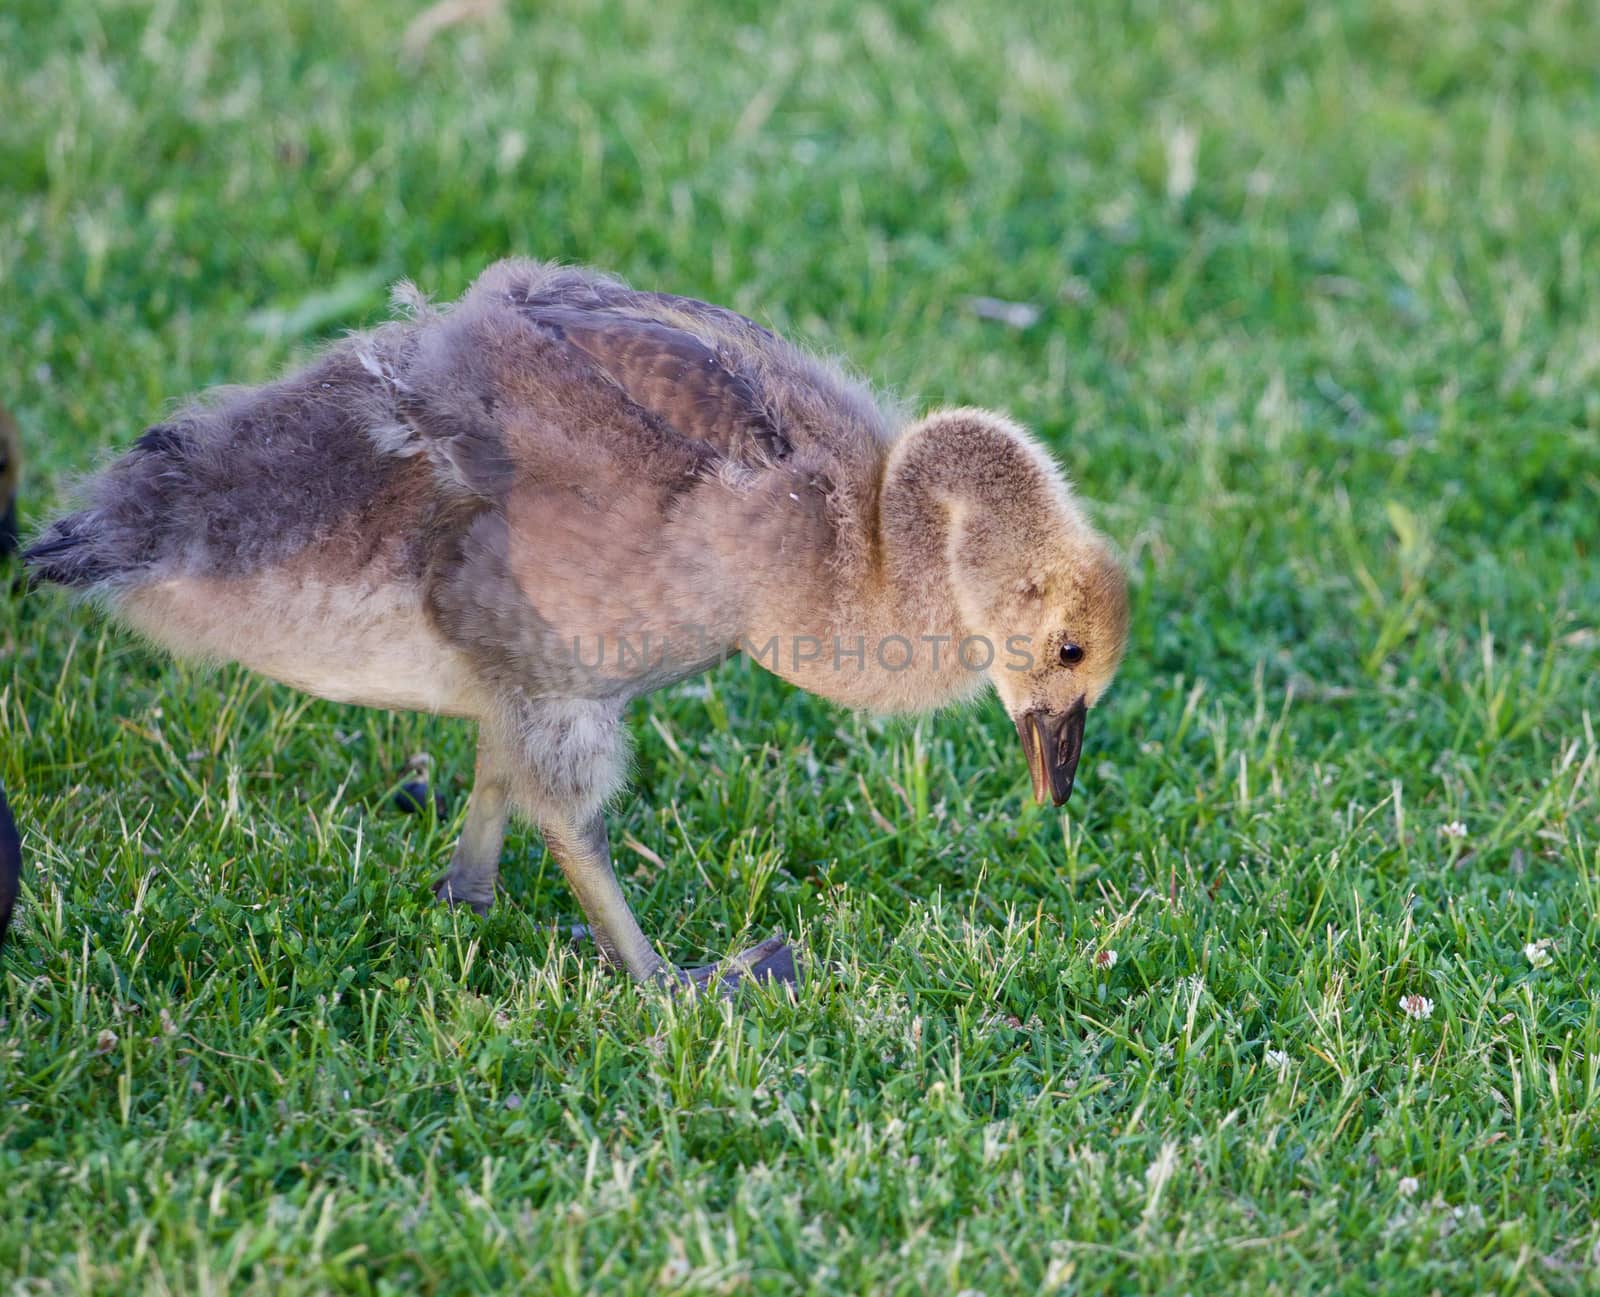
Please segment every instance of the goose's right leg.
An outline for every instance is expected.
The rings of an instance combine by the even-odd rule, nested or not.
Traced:
[[[478,915],[486,914],[493,902],[510,805],[511,766],[506,754],[500,749],[485,726],[480,735],[475,764],[474,784],[463,829],[445,876],[434,885],[434,893],[442,900],[470,906]]]

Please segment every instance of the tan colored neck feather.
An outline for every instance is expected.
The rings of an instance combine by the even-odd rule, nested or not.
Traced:
[[[1014,543],[1027,544],[1032,526],[1060,516],[1057,491],[1030,444],[989,415],[980,419],[954,412],[929,419],[907,431],[889,452],[876,498],[876,518],[858,518],[855,525],[876,533],[876,562],[855,571],[833,590],[831,623],[815,631],[827,644],[820,662],[777,672],[815,693],[849,705],[890,712],[925,711],[972,696],[986,684],[987,676],[960,663],[957,649],[974,630],[961,610],[953,569],[964,514],[1003,520]],[[847,659],[842,670],[834,651],[833,636],[844,637],[847,651],[863,636],[867,645],[865,670]],[[908,645],[914,656],[903,666]]]
[[[963,621],[954,585],[963,517],[979,519],[1002,531],[1013,550],[1058,540],[1063,511],[1072,511],[1049,460],[1021,433],[987,412],[976,418],[964,410],[936,414],[907,433],[894,447],[886,466],[881,505],[880,533],[889,587],[904,597],[938,600],[954,625]]]

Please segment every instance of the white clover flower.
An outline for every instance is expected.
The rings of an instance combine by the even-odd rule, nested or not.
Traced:
[[[1267,1065],[1281,1073],[1287,1070],[1290,1064],[1290,1058],[1286,1051],[1278,1049],[1269,1049],[1265,1051],[1264,1060]]]
[[[1105,949],[1096,953],[1093,961],[1096,968],[1109,971],[1114,968],[1118,960],[1118,953],[1113,949]]]
[[[1397,1187],[1400,1196],[1409,1198],[1415,1194],[1421,1186],[1418,1178],[1413,1176],[1404,1176],[1399,1181]]]
[[[1413,993],[1401,997],[1399,1002],[1401,1010],[1409,1017],[1416,1020],[1428,1019],[1434,1010],[1434,1002],[1428,997]]]
[[[1552,944],[1551,940],[1547,938],[1532,943],[1526,944],[1523,949],[1524,955],[1532,967],[1537,968],[1545,967],[1553,961],[1549,949]]]
[[[1439,832],[1443,837],[1455,840],[1465,840],[1468,836],[1468,831],[1464,823],[1457,820],[1448,823],[1440,827]]]

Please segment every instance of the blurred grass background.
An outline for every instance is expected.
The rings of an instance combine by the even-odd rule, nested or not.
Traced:
[[[614,1292],[1589,1291],[1599,1282],[1600,896],[1596,706],[1600,699],[1600,14],[1572,0],[968,4],[400,3],[12,2],[0,11],[0,396],[22,422],[29,460],[23,515],[37,523],[75,474],[202,385],[265,380],[320,339],[384,317],[387,284],[404,275],[446,299],[507,253],[598,263],[642,285],[711,298],[839,355],[914,402],[1002,405],[1048,438],[1132,563],[1135,637],[1065,820],[1030,805],[1016,742],[997,706],[896,726],[844,715],[737,664],[636,708],[637,794],[614,819],[613,843],[644,923],[683,961],[781,926],[839,965],[796,1003],[677,1004],[623,985],[550,935],[575,909],[532,834],[512,836],[501,904],[482,922],[429,904],[455,828],[385,809],[406,756],[430,750],[459,819],[473,736],[456,723],[342,710],[242,676],[169,665],[51,593],[0,602],[0,774],[22,819],[31,868],[15,941],[0,958],[0,1277],[18,1292]]]

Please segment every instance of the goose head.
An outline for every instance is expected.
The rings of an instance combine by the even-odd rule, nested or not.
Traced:
[[[1129,611],[1126,573],[1110,544],[1088,521],[1059,465],[1025,430],[999,414],[981,410],[953,410],[932,415],[907,441],[916,463],[903,462],[900,477],[920,478],[923,491],[939,500],[949,590],[970,645],[962,657],[969,670],[987,657],[986,672],[1017,730],[1027,760],[1036,800],[1061,805],[1070,797],[1082,748],[1087,714],[1105,695],[1122,660],[1128,635]]]
[[[998,650],[987,673],[1017,730],[1028,764],[1035,798],[1059,806],[1070,798],[1082,749],[1087,715],[1109,688],[1124,654],[1128,625],[1126,577],[1112,550],[1099,536],[1088,530],[1064,533],[1048,545],[1038,543],[1014,554],[1022,569],[997,572],[994,565],[956,567],[956,587],[967,617],[981,620],[983,637]]]

